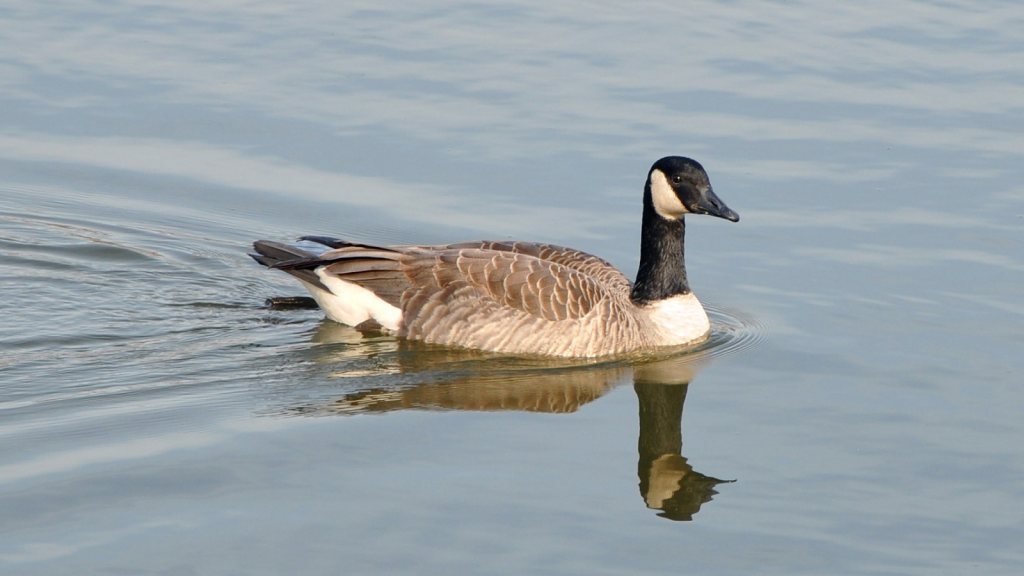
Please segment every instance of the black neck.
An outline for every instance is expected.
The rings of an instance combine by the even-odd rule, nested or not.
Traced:
[[[668,219],[661,216],[654,209],[648,192],[645,198],[642,223],[640,264],[631,295],[633,302],[641,305],[660,300],[676,295],[690,293],[684,262],[684,236],[685,226],[682,219]]]

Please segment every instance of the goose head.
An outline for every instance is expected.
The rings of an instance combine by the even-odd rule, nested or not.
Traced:
[[[645,203],[661,217],[671,220],[680,220],[686,213],[711,215],[735,222],[739,221],[739,215],[728,207],[713,191],[707,174],[699,163],[689,158],[674,156],[659,159],[651,168],[645,189]]]

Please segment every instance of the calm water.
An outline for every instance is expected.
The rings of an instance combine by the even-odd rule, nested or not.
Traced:
[[[527,1],[493,7],[461,2],[423,4],[228,2],[11,2],[0,8],[0,444],[0,570],[5,574],[675,574],[1009,574],[1024,563],[1024,6],[1012,2],[642,3],[625,7]],[[706,166],[717,191],[743,221],[689,218],[687,252],[691,284],[713,313],[715,338],[698,353],[643,362],[553,363],[434,348],[359,334],[310,312],[263,309],[264,298],[302,293],[285,275],[263,270],[245,255],[251,240],[326,233],[371,242],[432,242],[511,237],[565,244],[602,255],[632,274],[637,265],[641,184],[651,162],[668,153],[694,156]]]

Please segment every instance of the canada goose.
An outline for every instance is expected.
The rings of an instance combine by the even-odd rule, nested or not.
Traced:
[[[480,241],[430,246],[376,246],[323,237],[302,237],[324,252],[263,240],[254,243],[256,262],[290,273],[303,283],[329,319],[356,327],[380,327],[396,335],[432,343],[510,353],[579,357],[592,357],[694,343],[706,337],[711,326],[703,307],[690,290],[684,266],[684,214],[708,214],[736,222],[740,217],[717,197],[701,164],[683,156],[659,159],[650,169],[644,190],[640,261],[635,284],[603,259],[582,252],[553,245],[519,242]]]

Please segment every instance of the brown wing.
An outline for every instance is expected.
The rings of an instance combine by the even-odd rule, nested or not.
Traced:
[[[617,269],[608,262],[596,256],[577,250],[555,245],[523,242],[481,241],[476,241],[447,245],[442,248],[457,249],[475,248],[528,255],[578,271],[594,279],[608,290],[628,295],[632,287],[630,281]]]
[[[446,248],[425,250],[418,254],[408,253],[403,260],[403,268],[421,298],[435,291],[446,292],[440,295],[430,294],[435,301],[439,295],[442,300],[462,299],[472,295],[461,288],[467,287],[498,304],[550,321],[582,318],[604,299],[616,298],[618,294],[599,283],[597,279],[565,265],[522,252],[503,251],[473,247],[465,248]],[[403,298],[403,308],[407,308],[407,301]]]

